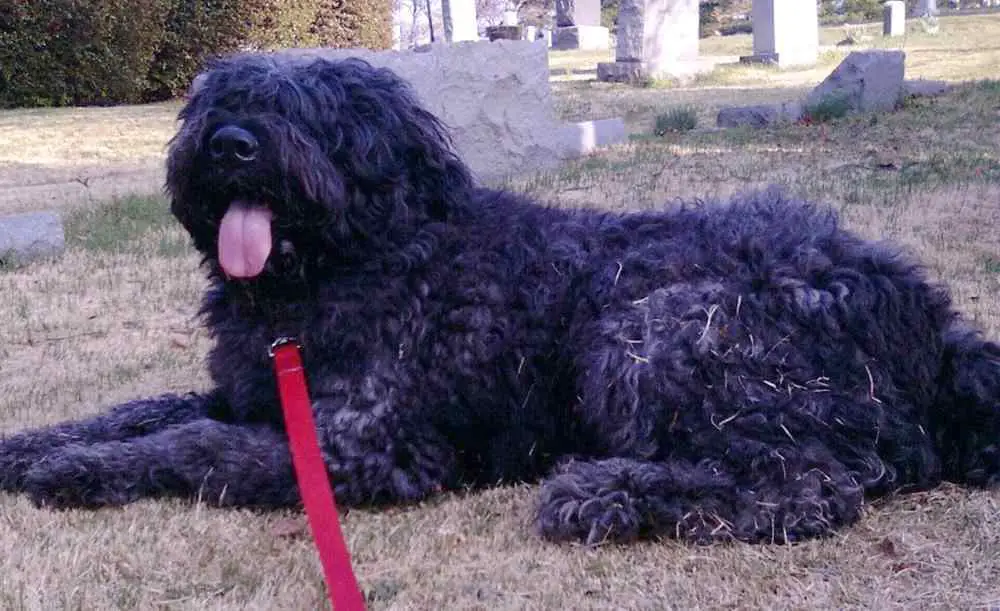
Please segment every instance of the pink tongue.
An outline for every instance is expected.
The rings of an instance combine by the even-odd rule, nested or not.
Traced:
[[[272,212],[263,206],[242,201],[234,201],[230,205],[220,224],[218,240],[218,259],[223,270],[230,276],[236,278],[253,278],[262,272],[272,247],[271,226]]]

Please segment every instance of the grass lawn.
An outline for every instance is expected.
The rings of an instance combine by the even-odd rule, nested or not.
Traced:
[[[592,549],[544,544],[529,529],[535,488],[525,485],[466,495],[447,495],[417,507],[349,513],[343,520],[358,575],[374,609],[906,608],[1000,607],[1000,492],[946,488],[893,498],[869,506],[862,522],[831,539],[792,546],[727,545],[699,548],[668,541]],[[521,177],[506,185],[561,204],[632,210],[679,198],[712,197],[774,183],[839,209],[847,225],[867,236],[900,241],[926,261],[933,276],[950,284],[960,307],[995,339],[1000,331],[1000,80],[963,84],[945,97],[912,101],[898,114],[851,118],[826,125],[647,135],[654,115],[674,106],[697,103],[705,120],[723,102],[785,98],[822,78],[830,66],[810,72],[736,68],[688,87],[639,89],[569,80],[553,83],[559,112],[566,119],[626,114],[634,135],[631,141],[547,173]],[[69,250],[60,260],[0,271],[0,434],[87,414],[129,398],[208,387],[203,361],[209,342],[195,317],[203,281],[195,254],[157,195],[164,147],[173,130],[177,103],[127,108],[0,112],[0,213],[65,205]],[[21,497],[0,495],[0,609],[323,609],[322,573],[300,514],[218,510],[177,501],[142,502],[116,511],[39,511]],[[941,34],[907,37],[908,75],[961,80],[1000,76],[1000,17],[970,17],[941,19]],[[703,41],[703,51],[737,55],[749,50],[749,36]],[[553,54],[553,65],[587,64],[595,58]],[[843,29],[823,31],[824,42],[836,42]],[[147,194],[108,200],[114,192]]]

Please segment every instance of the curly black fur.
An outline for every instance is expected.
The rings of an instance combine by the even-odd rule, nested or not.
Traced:
[[[944,289],[929,283],[919,265],[889,245],[865,241],[839,228],[833,214],[769,191],[710,205],[694,204],[626,215],[544,207],[518,195],[476,187],[441,127],[394,74],[355,60],[282,62],[260,55],[220,61],[186,107],[167,163],[172,209],[203,254],[211,282],[203,310],[216,343],[208,362],[216,387],[206,395],[170,396],[124,404],[97,418],[14,435],[0,442],[0,479],[5,490],[26,492],[39,504],[62,507],[116,505],[155,495],[184,495],[223,505],[278,507],[299,503],[266,349],[277,336],[293,335],[301,340],[320,438],[337,499],[344,506],[418,501],[441,490],[543,478],[537,517],[539,531],[551,540],[622,541],[661,534],[691,540],[797,541],[856,521],[866,497],[934,485],[944,479],[983,486],[1000,483],[1000,349],[961,320]],[[262,273],[246,280],[226,277],[215,254],[222,215],[234,200],[264,201],[273,213],[271,254]],[[235,164],[212,157],[210,138],[225,126],[239,127],[259,142],[259,155]]]

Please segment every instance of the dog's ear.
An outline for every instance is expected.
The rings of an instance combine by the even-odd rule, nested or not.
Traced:
[[[363,192],[364,208],[350,211],[355,215],[370,216],[372,221],[385,221],[387,216],[422,216],[442,221],[454,206],[465,200],[473,181],[467,166],[458,158],[448,134],[441,122],[421,105],[407,83],[388,69],[375,69],[365,62],[351,59],[338,62],[324,62],[317,68],[326,94],[335,108],[326,108],[334,114],[327,137],[333,144],[331,156],[336,164],[347,169],[347,179]]]

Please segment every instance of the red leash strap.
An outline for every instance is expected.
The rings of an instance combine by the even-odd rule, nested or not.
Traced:
[[[335,611],[365,611],[364,600],[351,566],[350,554],[342,535],[334,498],[326,468],[321,455],[298,344],[293,339],[281,338],[273,343],[268,353],[272,359],[299,490],[323,568],[331,605]]]

